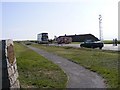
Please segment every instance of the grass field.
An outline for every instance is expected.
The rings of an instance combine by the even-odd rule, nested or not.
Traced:
[[[118,53],[116,52],[109,51],[105,51],[93,49],[80,48],[78,49],[70,47],[65,47],[51,46],[47,46],[36,44],[32,44],[32,46],[43,49],[49,52],[51,52],[55,54],[59,55],[68,59],[69,60],[79,64],[85,67],[86,68],[98,73],[99,74],[106,80],[105,83],[106,83],[108,88],[114,88],[118,87]]]
[[[103,40],[104,44],[113,44],[113,40],[104,40],[104,42]],[[118,44],[120,44],[120,40],[118,40]]]
[[[64,88],[66,87],[67,77],[65,73],[56,65],[54,64],[50,61],[49,61],[35,52],[26,47],[19,43],[15,43],[15,50],[17,62],[18,69],[19,75],[20,84],[22,88]]]
[[[71,42],[71,44],[80,44],[80,42]]]
[[[103,40],[104,44],[113,44],[113,40],[104,40],[104,42]],[[71,44],[80,44],[82,42],[71,42]],[[120,40],[118,40],[118,44],[120,44]]]

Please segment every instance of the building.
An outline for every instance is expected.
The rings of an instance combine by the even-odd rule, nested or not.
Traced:
[[[65,34],[64,36],[60,36],[57,38],[66,37],[71,37],[72,38],[72,42],[84,42],[86,40],[90,39],[95,41],[99,41],[99,39],[93,35],[91,34],[87,34],[75,35],[77,34],[73,35],[67,35]]]

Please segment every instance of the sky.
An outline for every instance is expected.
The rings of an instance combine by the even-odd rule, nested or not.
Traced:
[[[53,39],[55,35],[56,36],[64,35],[85,34],[92,34],[99,38],[99,14],[103,15],[102,16],[102,22],[101,26],[102,26],[103,39],[106,40],[111,40],[114,38],[118,38],[118,1],[120,0],[28,0],[23,0],[25,1],[19,0],[3,0],[0,4],[0,20],[1,18],[0,25],[0,30],[1,28],[0,34],[0,38],[3,39],[23,40],[36,40],[37,38],[37,34],[45,32],[47,32],[49,36],[49,39]]]

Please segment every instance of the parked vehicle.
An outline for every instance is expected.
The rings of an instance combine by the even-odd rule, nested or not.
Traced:
[[[61,38],[57,38],[57,43],[60,44],[64,44],[62,43],[67,44],[68,44],[72,42],[72,38],[70,37],[59,37]]]
[[[80,44],[80,48],[81,47],[93,48],[97,48],[102,49],[102,48],[104,45],[105,44],[101,41],[95,41],[91,40],[87,40],[83,42]]]
[[[48,44],[48,33],[41,33],[37,35],[37,39],[38,43],[43,44]]]

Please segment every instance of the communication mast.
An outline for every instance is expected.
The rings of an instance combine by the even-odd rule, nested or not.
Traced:
[[[102,31],[102,25],[101,27],[102,21],[102,17],[103,16],[99,15],[99,38],[102,42],[103,38]]]

